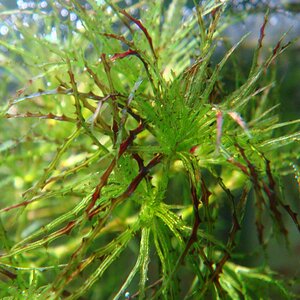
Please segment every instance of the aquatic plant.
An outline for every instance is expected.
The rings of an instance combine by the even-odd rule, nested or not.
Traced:
[[[71,1],[50,2],[51,9],[46,11],[41,7],[33,11],[4,11],[2,15],[13,17],[12,30],[0,42],[3,73],[2,92],[6,99],[12,88],[23,86],[1,106],[2,163],[0,169],[2,191],[0,233],[1,242],[0,267],[1,274],[0,293],[3,299],[138,299],[206,299],[210,298],[251,299],[273,295],[288,298],[292,296],[281,280],[266,267],[250,268],[235,263],[240,254],[236,249],[248,204],[254,203],[256,229],[261,252],[266,248],[272,235],[281,235],[288,239],[286,216],[290,217],[299,231],[299,221],[279,181],[287,172],[299,179],[298,163],[299,153],[291,150],[299,144],[298,120],[280,123],[274,112],[278,108],[272,99],[272,89],[276,84],[276,76],[273,70],[277,58],[290,44],[281,38],[267,55],[262,55],[263,43],[268,16],[264,19],[250,70],[246,76],[235,59],[235,53],[247,37],[227,49],[219,60],[215,54],[222,40],[222,31],[229,21],[224,12],[226,1],[208,1],[195,7],[192,13],[185,14],[185,1],[173,1],[166,7],[164,1],[141,1],[125,6],[117,1]],[[230,213],[229,228],[220,216],[225,206]],[[24,17],[27,13],[35,16],[35,21],[24,27]],[[288,128],[285,133],[279,130]]]

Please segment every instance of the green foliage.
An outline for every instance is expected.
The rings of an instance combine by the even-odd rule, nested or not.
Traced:
[[[274,295],[288,299],[293,296],[269,268],[252,269],[237,265],[234,260],[240,229],[244,224],[245,206],[255,198],[257,232],[262,251],[266,247],[270,235],[279,233],[288,238],[284,215],[288,215],[299,230],[300,226],[296,214],[284,198],[284,191],[277,183],[287,172],[299,177],[299,154],[289,150],[299,145],[298,120],[280,123],[273,113],[276,107],[272,100],[272,87],[276,84],[272,70],[276,58],[289,46],[281,39],[265,58],[261,53],[267,16],[261,30],[249,75],[232,90],[224,74],[242,74],[234,59],[235,53],[247,37],[227,50],[215,64],[217,43],[222,40],[221,33],[227,22],[224,1],[206,1],[185,19],[181,13],[187,1],[174,0],[166,7],[165,1],[142,1],[122,9],[116,1],[88,1],[88,8],[76,0],[61,1],[65,8],[76,14],[82,26],[76,26],[69,20],[62,20],[53,1],[51,11],[45,15],[37,10],[38,21],[27,28],[22,25],[21,12],[5,12],[15,16],[15,28],[6,39],[0,40],[2,66],[5,77],[2,83],[2,95],[9,100],[2,104],[0,185],[3,191],[0,213],[0,294],[3,299],[181,299],[258,299]],[[227,205],[231,213],[231,229],[220,239],[220,210]],[[11,82],[20,87],[14,96],[8,96]],[[288,128],[284,134],[277,129]],[[268,226],[271,219],[275,227]]]

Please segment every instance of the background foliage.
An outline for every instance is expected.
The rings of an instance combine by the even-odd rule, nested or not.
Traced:
[[[223,1],[207,1],[195,6],[192,14],[184,14],[186,1],[141,1],[131,4],[115,1],[73,1],[49,2],[47,7],[40,6],[31,10],[8,10],[1,13],[11,31],[0,41],[2,74],[1,143],[0,183],[3,191],[1,205],[0,296],[5,299],[117,299],[121,298],[194,299],[208,298],[253,299],[278,297],[287,299],[296,297],[281,277],[270,270],[267,260],[254,268],[247,267],[245,257],[259,253],[266,255],[269,243],[275,237],[281,242],[288,242],[288,223],[300,230],[296,213],[299,209],[299,150],[299,119],[279,123],[277,102],[276,59],[291,43],[282,37],[266,52],[263,47],[268,12],[262,22],[251,65],[246,71],[240,62],[239,49],[247,39],[245,35],[237,44],[231,45],[222,35],[224,30],[233,20]],[[243,249],[245,240],[240,237],[241,228],[255,225],[259,245],[253,249]],[[248,210],[255,211],[254,221],[245,219]],[[287,197],[290,185],[296,187],[293,197]],[[294,278],[289,283],[297,283],[300,279]]]

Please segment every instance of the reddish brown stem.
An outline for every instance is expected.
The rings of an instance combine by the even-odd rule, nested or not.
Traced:
[[[107,183],[108,179],[116,164],[116,158],[114,158],[106,170],[100,178],[100,182],[99,183],[96,187],[94,193],[93,193],[91,201],[86,210],[87,213],[89,214],[90,211],[94,206],[97,200],[100,196],[101,190]]]
[[[141,132],[144,128],[143,124],[141,122],[136,129],[132,130],[131,130],[129,135],[126,140],[121,143],[119,150],[118,157],[120,157],[126,150],[131,144],[135,138],[137,134]]]
[[[125,52],[119,53],[114,54],[110,59],[113,62],[118,59],[122,59],[128,56],[135,55],[139,57],[139,56],[138,52],[137,52],[133,50],[130,49]]]
[[[156,165],[162,160],[163,156],[162,154],[157,154],[147,165],[140,170],[138,174],[132,181],[127,188],[124,193],[123,193],[119,196],[118,197],[113,199],[112,202],[117,204],[118,203],[122,202],[125,199],[131,196],[138,186],[140,182],[144,179],[151,169]]]
[[[152,39],[146,28],[143,25],[140,20],[139,20],[135,18],[129,14],[124,10],[120,10],[121,13],[132,21],[142,30],[146,37],[150,46],[152,52],[155,58],[157,58],[156,55],[153,44]]]
[[[47,119],[51,119],[59,121],[72,122],[76,122],[76,119],[71,118],[64,115],[58,116],[51,113],[47,114],[37,113],[25,112],[27,113],[11,114],[6,114],[5,117],[8,118],[34,118]]]
[[[129,136],[128,137],[125,141],[121,143],[119,150],[118,157],[113,159],[110,164],[106,170],[100,178],[100,182],[99,183],[96,187],[94,193],[93,193],[91,201],[86,210],[86,211],[89,216],[90,217],[95,215],[96,214],[91,212],[92,208],[94,207],[97,200],[101,195],[101,191],[103,187],[107,184],[108,179],[116,164],[117,160],[128,148],[132,143],[138,133],[142,131],[144,128],[142,123],[140,123],[138,127],[130,132]],[[102,209],[98,207],[97,207],[96,210]],[[95,211],[94,209],[93,212]]]
[[[262,47],[262,43],[265,36],[265,28],[267,24],[268,20],[268,15],[265,15],[264,20],[264,22],[260,29],[260,36],[258,42],[258,48],[261,48]]]

